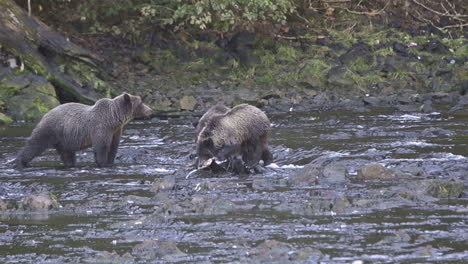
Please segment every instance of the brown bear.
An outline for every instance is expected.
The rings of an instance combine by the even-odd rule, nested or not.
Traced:
[[[152,115],[152,110],[144,104],[139,96],[134,96],[124,92],[123,94],[112,99],[100,99],[92,106],[76,103],[68,103],[57,106],[45,115],[34,129],[24,148],[20,152],[15,161],[18,168],[26,167],[33,158],[39,155],[48,148],[55,148],[60,155],[62,161],[66,167],[71,167],[75,166],[76,160],[75,152],[92,146],[95,156],[95,161],[99,167],[108,166],[113,164],[117,151],[123,127],[130,121],[135,118],[150,118]]]
[[[246,104],[242,104],[236,106],[224,114],[220,115],[215,115],[210,119],[206,123],[199,133],[197,140],[198,169],[209,167],[215,159],[228,161],[228,169],[238,173],[244,173],[250,168],[257,166],[260,160],[264,160],[264,165],[269,165],[272,161],[272,155],[268,148],[267,142],[271,129],[269,120],[265,113],[256,107]]]
[[[198,139],[198,136],[200,132],[211,119],[215,116],[224,114],[231,110],[232,109],[222,104],[218,104],[214,106],[213,106],[197,121],[193,123],[194,126],[196,130],[196,136]]]

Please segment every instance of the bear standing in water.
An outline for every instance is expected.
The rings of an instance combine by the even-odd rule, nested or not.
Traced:
[[[197,145],[198,167],[200,169],[209,167],[215,159],[220,160],[229,160],[228,169],[238,173],[245,173],[246,169],[255,167],[262,159],[265,165],[272,163],[272,155],[269,151],[267,141],[271,130],[269,118],[259,109],[253,106],[246,104],[240,104],[224,114],[220,114],[212,116],[201,129],[197,139]]]
[[[26,167],[31,160],[49,148],[55,148],[60,155],[62,161],[66,167],[71,167],[75,166],[76,160],[75,152],[92,146],[95,156],[95,161],[99,167],[109,166],[113,164],[117,151],[123,127],[130,121],[135,118],[149,118],[153,115],[151,109],[143,103],[140,97],[125,93],[112,99],[100,99],[92,106],[85,105],[77,103],[68,103],[58,106],[47,113],[41,120],[33,131],[25,146],[18,155],[15,161],[18,168]]]
[[[232,109],[228,107],[221,104],[217,104],[217,105],[211,107],[198,121],[193,123],[194,126],[196,130],[196,134],[197,138],[201,131],[211,119],[215,116],[222,115],[226,113]]]

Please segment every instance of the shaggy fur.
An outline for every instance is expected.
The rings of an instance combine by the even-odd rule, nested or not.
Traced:
[[[147,118],[151,117],[152,113],[150,108],[144,104],[139,96],[135,96],[125,93],[112,99],[100,99],[93,106],[89,106],[77,103],[68,103],[58,106],[47,113],[41,120],[33,131],[25,146],[18,155],[15,162],[18,168],[26,167],[31,160],[49,148],[55,148],[59,154],[63,163],[67,167],[71,167],[75,166],[76,160],[76,151],[82,150],[92,146],[95,154],[95,160],[98,166],[108,166],[113,164],[117,151],[123,127],[130,121],[135,118]]]
[[[203,167],[206,161],[214,157],[220,160],[229,160],[234,171],[240,172],[238,161],[241,159],[244,163],[242,167],[253,167],[257,165],[260,160],[264,160],[264,166],[272,162],[272,155],[268,148],[267,140],[270,133],[270,122],[267,116],[259,109],[253,106],[246,104],[241,104],[222,115],[213,116],[202,129],[199,134],[197,140],[197,154],[199,159],[198,168]]]
[[[193,124],[196,129],[196,134],[197,138],[201,131],[210,120],[215,116],[222,115],[226,113],[231,110],[230,108],[221,104],[217,104],[209,109],[198,121],[193,123]]]

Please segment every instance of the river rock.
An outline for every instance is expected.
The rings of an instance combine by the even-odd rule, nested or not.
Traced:
[[[348,176],[348,171],[346,167],[343,165],[335,162],[324,167],[322,174],[322,176],[324,176],[319,178],[319,183],[326,183],[337,184],[346,182],[346,180]]]
[[[450,136],[454,133],[450,131],[442,128],[434,127],[430,127],[425,129],[421,132],[422,137],[433,137],[446,136]]]
[[[147,240],[133,247],[132,254],[136,257],[148,260],[162,259],[168,259],[172,257],[176,257],[185,255],[177,246],[175,242],[169,241],[163,241]]]
[[[180,109],[189,111],[193,111],[194,110],[196,105],[197,105],[197,100],[192,96],[183,96],[180,100]]]
[[[14,202],[5,200],[0,200],[0,211],[5,211],[15,209],[16,206]]]
[[[24,198],[19,202],[18,207],[19,210],[27,210],[31,211],[40,210],[45,210],[56,209],[60,206],[58,202],[56,197],[52,193],[42,192],[43,193],[32,194],[29,196]]]
[[[22,75],[17,75],[0,82],[0,98],[10,98],[5,103],[7,114],[16,120],[23,120],[34,121],[39,119],[51,109],[60,104],[58,100],[54,87],[44,77],[32,74],[24,74]]]
[[[371,164],[366,166],[359,169],[358,170],[357,179],[365,181],[366,180],[391,180],[397,178],[397,173],[395,170],[389,169],[379,164]]]
[[[298,263],[296,262],[305,263],[315,263],[324,256],[322,254],[319,250],[310,247],[300,248],[296,248],[291,245],[287,243],[274,240],[267,240],[265,241],[246,253],[248,260],[241,261],[241,263],[293,263],[291,262]]]
[[[426,180],[420,186],[426,188],[428,194],[436,198],[460,198],[463,192],[464,188],[464,184],[458,181],[440,180]]]
[[[321,157],[314,160],[305,166],[299,171],[295,172],[288,177],[290,178],[286,181],[287,185],[300,186],[308,186],[316,184],[338,184],[346,182],[348,175],[348,171],[346,167],[338,161],[324,157],[324,158]]]
[[[173,176],[166,176],[163,178],[159,178],[154,181],[152,185],[152,189],[157,192],[162,191],[173,190],[175,185],[175,177]]]
[[[340,87],[350,87],[354,86],[355,83],[347,74],[349,70],[346,66],[338,66],[331,68],[327,75],[327,81],[330,85]]]

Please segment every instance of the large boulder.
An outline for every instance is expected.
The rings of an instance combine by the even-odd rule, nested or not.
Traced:
[[[27,74],[13,76],[0,82],[0,98],[9,98],[4,103],[8,115],[17,120],[35,121],[39,119],[51,109],[60,104],[58,100],[54,87],[44,77],[29,73]]]

